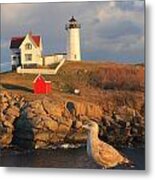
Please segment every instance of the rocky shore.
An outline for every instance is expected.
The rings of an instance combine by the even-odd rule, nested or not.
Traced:
[[[117,108],[117,112],[104,113],[103,107],[93,103],[76,101],[63,99],[55,101],[50,98],[46,97],[34,100],[35,101],[28,101],[22,96],[8,93],[7,91],[0,92],[0,146],[1,148],[10,146],[15,145],[19,147],[30,148],[47,148],[56,145],[66,143],[85,143],[87,138],[87,132],[82,128],[82,124],[87,120],[95,120],[98,124],[100,128],[100,132],[99,134],[100,138],[111,144],[115,146],[144,146],[145,129],[144,116],[144,112],[139,112],[136,110],[124,105]]]

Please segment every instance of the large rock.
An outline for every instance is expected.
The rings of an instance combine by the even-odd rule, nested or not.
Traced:
[[[47,114],[51,114],[56,116],[61,117],[63,112],[64,112],[64,105],[61,103],[52,102],[52,101],[45,99],[43,99],[42,103],[43,107]]]
[[[18,118],[20,115],[20,107],[19,109],[20,100],[15,98],[16,95],[11,95],[7,92],[5,91],[0,93],[0,125],[1,123],[0,132],[0,146],[5,147],[6,147],[12,142],[14,127],[14,123],[17,117]]]
[[[34,114],[40,115],[44,114],[45,116],[46,112],[47,111],[45,111],[43,106],[42,105],[41,101],[37,101],[39,100],[32,102],[30,104],[30,109],[32,106],[31,112],[36,113]]]
[[[5,127],[6,127],[12,130],[13,132],[14,128],[13,124],[9,121],[4,121],[4,123],[3,123]]]
[[[11,143],[13,135],[14,134],[8,132],[4,134],[2,134],[4,135],[0,137],[0,148],[5,147],[6,147]]]
[[[34,117],[30,119],[29,119],[33,127],[33,128],[38,129],[42,129],[44,126],[44,120],[43,122],[40,116],[36,116]]]
[[[6,114],[2,116],[2,121],[4,122],[5,121],[9,121],[12,125],[17,117],[13,115],[10,115]]]
[[[58,122],[54,120],[53,121],[50,117],[49,119],[45,119],[45,127],[48,127],[46,128],[52,131],[56,131],[58,128]]]
[[[69,131],[70,129],[71,128],[63,124],[60,124],[58,128],[57,133],[62,134],[65,136]]]
[[[34,141],[38,141],[37,140],[41,141],[48,142],[50,138],[50,134],[49,136],[50,133],[47,131],[42,131],[37,133],[36,132],[34,139]]]
[[[19,115],[19,108],[15,107],[17,106],[11,106],[13,107],[9,107],[6,111],[6,115],[7,114],[11,116],[19,117],[20,113]]]
[[[66,140],[68,142],[75,143],[73,142],[81,143],[86,142],[87,138],[87,132],[85,130],[81,129],[80,129],[76,131],[73,131],[72,133],[72,131],[67,135]]]
[[[74,123],[76,124],[73,126],[77,129],[78,129],[82,128],[82,124],[83,126],[82,121],[78,120]]]
[[[84,115],[90,118],[96,118],[101,119],[102,115],[103,117],[103,112],[100,106],[92,103],[82,102],[74,102],[76,115],[78,116],[79,115]]]
[[[76,143],[85,142],[87,138],[87,132],[81,127],[85,122],[91,120],[95,120],[99,125],[99,135],[101,139],[114,145],[135,145],[140,143],[144,143],[145,128],[144,117],[136,110],[130,107],[124,105],[117,107],[112,103],[108,101],[109,106],[111,109],[110,113],[104,109],[107,115],[103,114],[103,109],[99,105],[82,101],[71,101],[67,99],[62,99],[54,100],[46,97],[42,99],[31,101],[33,102],[27,102],[24,98],[20,96],[11,95],[4,93],[0,95],[0,99],[2,103],[0,103],[0,116],[1,114],[0,123],[0,147],[7,147],[10,143],[27,148],[45,148],[49,147],[54,144],[56,145],[67,142]],[[114,110],[116,111],[114,114]]]
[[[1,104],[0,107],[0,112],[4,112],[9,106],[10,105],[6,102],[5,102]]]
[[[66,136],[69,132],[71,128],[72,124],[72,120],[69,113],[68,112],[67,113],[61,102],[58,107],[58,104],[57,104],[47,100],[48,99],[45,99],[41,100],[37,100],[29,103],[22,112],[21,116],[20,116],[16,122],[14,136],[16,140],[14,138],[14,144],[20,144],[17,142],[20,142],[22,146],[24,139],[28,142],[28,140],[34,142],[32,143],[26,143],[31,146],[32,146],[33,143],[35,148],[43,148],[47,147],[51,144],[53,144],[57,142],[63,142]],[[24,137],[22,134],[23,131]]]

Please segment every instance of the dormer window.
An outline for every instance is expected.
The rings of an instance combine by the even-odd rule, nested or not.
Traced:
[[[32,44],[28,43],[25,45],[25,49],[28,50],[32,49]]]

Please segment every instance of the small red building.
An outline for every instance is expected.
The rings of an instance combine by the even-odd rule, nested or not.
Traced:
[[[50,93],[52,88],[51,83],[51,81],[45,81],[45,79],[39,74],[35,79],[33,82],[33,87],[35,95],[36,94],[46,94]]]

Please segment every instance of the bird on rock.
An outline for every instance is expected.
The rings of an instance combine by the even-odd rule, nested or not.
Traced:
[[[105,169],[114,167],[121,164],[128,164],[129,162],[129,160],[121,155],[115,148],[108,144],[102,141],[98,138],[99,128],[97,123],[93,121],[90,121],[86,123],[88,124],[83,125],[83,129],[84,128],[88,130],[87,146],[87,150],[88,156],[89,156],[94,159],[97,164],[101,166]]]

